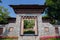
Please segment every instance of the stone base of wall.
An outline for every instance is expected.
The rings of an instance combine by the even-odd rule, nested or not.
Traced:
[[[0,36],[0,38],[7,38],[18,39],[18,36]]]
[[[18,40],[18,37],[16,36],[0,36],[0,40]]]

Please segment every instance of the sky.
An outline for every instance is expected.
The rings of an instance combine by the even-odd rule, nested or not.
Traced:
[[[16,17],[16,15],[13,9],[14,8],[12,8],[8,5],[15,5],[26,4],[35,4],[44,5],[45,1],[46,0],[2,0],[2,3],[0,3],[0,6],[4,6],[3,7],[8,9],[8,12],[10,12],[9,16],[10,15],[12,17]],[[43,15],[44,15],[44,14],[43,13]]]

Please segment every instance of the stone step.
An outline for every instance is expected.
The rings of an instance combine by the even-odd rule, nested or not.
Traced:
[[[17,40],[36,40],[36,37],[34,36],[22,36],[24,37],[19,37],[19,39]]]

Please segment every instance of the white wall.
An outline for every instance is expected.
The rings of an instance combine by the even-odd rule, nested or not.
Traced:
[[[19,35],[19,38],[20,40],[28,40],[29,39],[29,40],[39,40],[39,38],[41,34],[41,31],[40,31],[42,27],[42,17],[41,14],[38,14],[38,13],[37,14],[17,14],[17,16],[16,17],[17,19],[16,19],[16,26],[17,26],[17,29],[16,30],[17,30],[17,32],[19,33],[18,35]],[[39,32],[38,32],[38,36],[23,36],[24,37],[20,36],[20,31],[21,31],[20,28],[22,26],[20,25],[20,21],[21,21],[21,16],[37,16],[38,19],[38,30]],[[18,30],[17,30],[18,29]]]
[[[44,23],[42,22],[42,17],[41,14],[36,13],[36,14],[18,14],[16,15],[16,23],[10,23],[2,26],[4,28],[3,34],[4,36],[18,36],[19,37],[19,40],[40,40],[40,36],[48,36],[49,34],[50,36],[54,36],[55,35],[55,27],[49,23]],[[20,36],[20,32],[21,30],[20,30],[21,24],[20,23],[21,22],[21,16],[37,16],[37,19],[38,19],[38,36]],[[46,32],[44,30],[45,27],[49,27],[49,32]],[[13,31],[12,32],[9,32],[9,29],[10,27],[13,27]],[[60,32],[59,32],[59,35],[60,35]],[[59,28],[60,29],[60,27]],[[59,31],[60,31],[60,30]]]

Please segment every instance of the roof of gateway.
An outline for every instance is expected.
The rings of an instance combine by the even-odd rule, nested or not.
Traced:
[[[38,5],[34,4],[27,4],[29,5],[25,4],[21,4],[23,5],[10,5],[10,7],[12,7],[17,15],[18,13],[21,14],[34,13],[34,14],[39,13],[43,13],[45,9],[47,6],[45,5],[40,5],[36,4]]]
[[[30,5],[25,4],[21,5],[9,5],[14,8],[26,9],[45,9],[47,7],[44,5],[40,5],[34,4]]]
[[[9,17],[11,18],[8,18],[9,23],[12,22],[14,23],[16,20],[17,19],[13,17]],[[42,18],[42,22],[50,22],[50,18]],[[11,20],[12,20],[12,21],[11,22]]]
[[[13,17],[9,17],[11,18],[8,18],[8,22],[11,23],[15,23],[16,22],[16,18]]]

